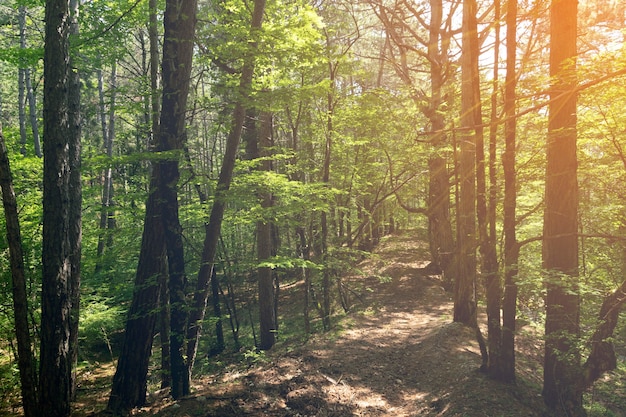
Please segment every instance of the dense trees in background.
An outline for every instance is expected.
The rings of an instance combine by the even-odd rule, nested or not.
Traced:
[[[21,0],[0,8],[1,149],[0,175],[5,213],[0,300],[0,346],[18,360],[26,416],[43,406],[53,415],[69,415],[76,367],[100,360],[118,359],[108,409],[119,414],[145,403],[147,391],[156,378],[176,398],[189,394],[192,375],[212,363],[214,355],[226,350],[271,349],[287,329],[297,328],[300,337],[332,328],[332,316],[351,309],[353,289],[340,280],[343,272],[375,246],[383,234],[402,228],[428,240],[432,257],[429,270],[442,276],[442,285],[455,295],[454,320],[475,327],[483,348],[483,370],[495,380],[514,382],[516,322],[521,318],[545,329],[544,399],[557,415],[583,415],[584,392],[606,372],[619,366],[611,340],[625,325],[619,320],[624,298],[626,200],[619,185],[626,179],[624,98],[626,6],[615,0],[571,1],[387,0],[317,2],[256,0],[119,2],[50,0],[43,6]],[[281,311],[281,289],[286,283],[302,287],[303,317],[286,317]],[[487,325],[480,327],[477,312],[485,300]],[[8,374],[13,361],[0,362],[0,372]]]

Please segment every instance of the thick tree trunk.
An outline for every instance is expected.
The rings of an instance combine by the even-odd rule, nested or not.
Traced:
[[[476,4],[475,0],[463,0],[463,44],[461,61],[462,71],[462,93],[461,124],[463,129],[460,135],[460,146],[459,169],[460,193],[458,210],[458,237],[457,241],[458,259],[458,275],[455,280],[454,303],[454,321],[473,326],[476,321],[476,301],[474,297],[476,274],[476,144],[476,136],[475,127],[478,122],[475,118],[476,94],[475,96],[476,78],[474,66],[477,61]]]
[[[17,205],[6,146],[0,124],[0,186],[2,190],[2,196],[7,232],[7,240],[9,245],[15,328],[17,343],[17,355],[20,377],[23,409],[25,417],[38,417],[37,378],[28,318],[29,313],[23,253]]]
[[[452,290],[454,275],[454,240],[450,216],[450,185],[446,159],[442,152],[447,139],[444,133],[445,122],[440,110],[444,80],[442,59],[447,56],[447,52],[441,50],[442,45],[441,37],[443,14],[443,7],[442,0],[430,0],[431,14],[429,31],[428,54],[430,67],[431,89],[431,97],[428,109],[425,112],[431,124],[431,141],[434,148],[429,160],[429,181],[428,212],[430,249],[433,265],[442,270],[444,286],[447,290]]]
[[[579,336],[580,302],[576,282],[578,274],[578,196],[576,138],[576,110],[577,98],[573,90],[576,85],[576,73],[577,0],[553,0],[551,5],[550,72],[552,79],[548,132],[544,222],[543,265],[546,270],[546,309],[544,375],[543,395],[545,402],[558,415],[576,416],[583,415],[580,355],[577,345]]]
[[[51,0],[46,2],[44,61],[44,119],[46,139],[44,145],[44,172],[42,278],[41,358],[40,363],[39,396],[41,416],[69,416],[72,391],[72,358],[76,333],[76,327],[78,277],[72,275],[77,273],[80,243],[80,212],[73,207],[80,192],[74,181],[79,174],[76,156],[79,149],[77,133],[78,107],[73,99],[76,80],[72,74],[69,43],[72,22],[69,0]]]
[[[161,152],[182,150],[185,131],[185,120],[193,54],[197,5],[196,1],[176,0],[168,0],[166,4],[164,19],[164,35],[162,68],[163,90],[159,135],[157,149]],[[180,177],[178,155],[171,159],[160,162],[160,183],[162,219],[164,223],[164,235],[168,261],[170,308],[170,324],[171,394],[175,400],[190,393],[188,370],[185,348],[185,335],[188,314],[186,296],[187,279],[185,269],[182,229],[179,219],[178,208],[178,181]]]
[[[157,184],[160,166],[156,164],[152,171],[149,196],[146,205],[146,209],[139,260],[135,278],[133,298],[128,312],[123,343],[113,381],[107,408],[111,412],[123,414],[134,408],[145,405],[149,361],[151,354],[155,325],[157,317],[159,294],[159,277],[166,270],[163,225],[159,203],[160,193]]]

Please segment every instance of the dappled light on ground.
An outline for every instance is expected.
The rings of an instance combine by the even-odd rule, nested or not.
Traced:
[[[135,415],[154,415],[163,417],[214,416],[226,417],[233,416],[395,416],[492,416],[525,417],[540,416],[544,410],[537,382],[523,379],[513,386],[502,385],[489,380],[479,372],[480,356],[473,330],[452,322],[452,303],[449,295],[442,289],[440,277],[429,273],[426,246],[410,235],[388,237],[381,242],[374,256],[358,265],[359,274],[343,277],[344,282],[356,295],[350,313],[344,316],[330,333],[314,335],[305,345],[294,346],[285,340],[267,355],[267,360],[245,367],[227,366],[218,374],[201,376],[194,382],[194,395],[176,402],[168,398],[166,390],[152,395],[148,407],[135,411]],[[300,314],[301,309],[294,298],[300,297],[299,289],[295,286],[288,290],[283,289],[281,305],[292,306],[296,310],[282,314]],[[533,374],[526,367],[520,375]],[[522,359],[524,366],[533,361]]]

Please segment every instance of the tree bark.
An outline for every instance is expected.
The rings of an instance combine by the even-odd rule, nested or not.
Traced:
[[[260,338],[259,349],[264,350],[268,350],[272,348],[275,342],[276,330],[277,332],[276,323],[273,270],[269,267],[258,267],[258,294],[259,302]],[[257,251],[258,261],[261,262],[268,260],[273,254],[272,223],[266,220],[260,220],[257,224]],[[259,129],[258,142],[258,157],[268,157],[270,152],[271,142],[272,117],[270,113],[266,112],[261,112],[261,128]],[[261,203],[261,207],[268,209],[272,206],[272,196],[269,190],[264,192],[260,195]],[[270,160],[267,159],[261,162],[260,170],[268,172],[273,168]]]
[[[476,145],[476,135],[475,126],[480,122],[475,119],[476,94],[475,96],[476,78],[474,67],[477,62],[478,47],[477,43],[476,4],[475,0],[463,0],[463,27],[461,64],[462,68],[462,92],[461,123],[459,169],[460,193],[459,198],[457,231],[458,271],[454,287],[454,321],[473,326],[476,320],[476,301],[474,296],[476,275]]]
[[[69,111],[69,126],[70,134],[68,139],[69,165],[70,172],[69,181],[69,256],[71,271],[71,292],[70,337],[71,383],[71,399],[76,400],[76,370],[78,358],[78,341],[81,271],[82,239],[82,210],[81,151],[82,147],[81,140],[80,84],[80,73],[76,65],[75,57],[78,51],[74,50],[70,55],[70,70],[69,74],[70,86],[68,93]],[[70,0],[70,34],[75,38],[79,33],[78,19],[79,9],[79,0]]]
[[[447,56],[447,51],[442,50],[441,36],[443,15],[443,5],[442,0],[430,0],[431,16],[429,31],[428,54],[430,67],[431,95],[429,106],[426,113],[431,125],[431,142],[434,148],[429,160],[429,183],[428,210],[430,250],[433,264],[442,271],[444,285],[447,290],[452,290],[453,286],[455,260],[454,259],[455,246],[450,216],[450,185],[446,159],[442,152],[447,139],[444,133],[445,122],[440,110],[442,102],[442,90],[444,83],[443,64],[442,60]]]
[[[102,258],[107,244],[112,244],[112,239],[106,236],[107,230],[111,231],[115,226],[115,218],[113,208],[113,168],[110,166],[103,170],[103,186],[101,200],[100,229],[96,255],[98,259],[96,264],[95,271],[98,272],[102,267]],[[107,114],[104,99],[104,89],[102,77],[102,72],[98,69],[98,83],[102,131],[103,143],[106,156],[111,159],[113,152],[113,146],[115,135],[115,120],[116,78],[116,62],[114,61],[111,68],[110,81],[111,88],[109,108],[109,121],[107,125],[106,118]]]
[[[19,71],[19,76],[18,78],[20,131],[22,146],[21,153],[26,156],[26,145],[27,141],[26,126],[26,105],[28,102],[28,112],[31,128],[35,153],[36,157],[42,157],[37,116],[37,112],[35,96],[32,87],[31,72],[27,65],[21,65]],[[20,38],[20,48],[24,50],[27,46],[26,41],[26,6],[20,5],[18,13],[18,18]]]
[[[504,109],[506,120],[504,127],[505,133],[505,149],[502,161],[504,173],[504,193],[503,216],[504,244],[504,290],[502,306],[502,326],[501,369],[497,378],[502,381],[511,382],[515,380],[515,342],[517,295],[517,286],[516,282],[518,269],[519,247],[516,236],[516,212],[517,194],[516,161],[516,124],[515,112],[516,94],[517,0],[507,0],[506,23],[507,28],[506,39],[507,51],[504,96]]]
[[[558,415],[577,416],[585,414],[582,404],[580,353],[577,344],[579,335],[580,303],[576,282],[578,274],[578,196],[576,138],[576,111],[577,97],[574,91],[576,84],[576,72],[577,0],[553,0],[550,9],[550,72],[552,83],[550,95],[545,196],[543,255],[543,265],[546,271],[545,281],[547,290],[546,307],[544,376],[543,393],[545,403]]]
[[[45,124],[43,198],[42,303],[39,396],[40,411],[42,416],[69,416],[72,391],[72,351],[75,338],[77,282],[73,274],[78,272],[76,263],[80,245],[79,233],[80,221],[72,216],[81,216],[71,204],[76,204],[78,191],[74,182],[79,173],[76,157],[79,139],[72,136],[78,133],[77,119],[78,113],[77,103],[73,101],[76,80],[72,74],[69,43],[72,21],[69,0],[50,0],[46,2],[45,23],[44,72],[44,120]]]
[[[17,205],[7,151],[1,125],[0,126],[0,186],[2,190],[2,197],[7,229],[7,240],[9,245],[15,328],[17,343],[17,355],[20,377],[23,409],[25,417],[38,417],[37,377],[28,318],[29,311],[22,244]]]
[[[487,187],[485,146],[483,139],[482,128],[478,129],[481,133],[477,135],[477,214],[479,229],[480,243],[479,247],[481,258],[481,273],[485,287],[486,301],[488,337],[487,336],[488,354],[487,373],[496,380],[499,376],[501,365],[501,304],[502,290],[500,280],[496,246],[495,214],[497,180],[495,171],[498,105],[499,71],[499,47],[494,47],[494,62],[491,101],[491,122],[489,134],[489,187]],[[500,45],[500,25],[501,13],[500,0],[495,0],[494,31],[495,45]],[[474,93],[480,95],[478,84]],[[478,116],[480,116],[480,105],[478,105]],[[480,103],[479,97],[476,102]]]
[[[165,3],[163,58],[162,64],[163,92],[157,151],[164,152],[182,150],[185,132],[185,120],[191,72],[195,31],[197,4],[195,0],[170,0]],[[186,278],[182,232],[178,212],[179,155],[172,155],[170,159],[159,162],[160,168],[160,183],[162,219],[164,223],[164,233],[168,264],[170,305],[170,340],[171,394],[174,400],[190,393],[187,361],[185,353],[185,333],[187,322]]]

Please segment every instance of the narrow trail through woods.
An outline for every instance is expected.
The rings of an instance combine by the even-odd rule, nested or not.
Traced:
[[[532,357],[520,357],[521,374],[531,376],[511,386],[494,383],[478,372],[480,357],[473,331],[452,322],[452,302],[441,286],[440,276],[428,274],[427,245],[409,232],[384,238],[372,256],[358,265],[359,273],[342,278],[352,297],[353,309],[336,324],[339,330],[317,335],[303,345],[292,348],[281,347],[267,354],[268,361],[252,365],[248,369],[234,368],[196,380],[193,395],[174,403],[164,395],[142,410],[136,411],[136,415],[183,416],[395,416],[541,416],[544,410],[539,393]],[[285,290],[282,297],[301,297]],[[530,345],[531,355],[539,346]]]

